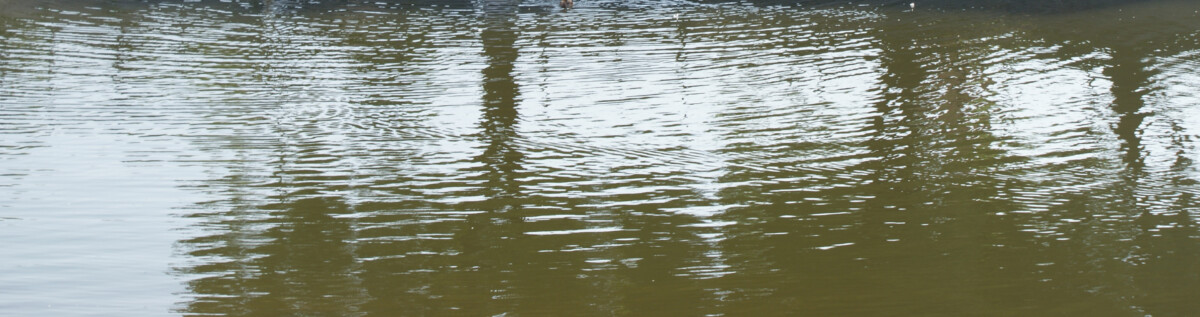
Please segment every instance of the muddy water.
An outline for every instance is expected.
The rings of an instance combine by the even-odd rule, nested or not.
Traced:
[[[1042,13],[1005,9],[863,4],[852,5],[579,0],[570,12],[555,8],[556,1],[180,2],[0,1],[0,315],[501,316],[768,316],[961,316],[965,315],[1182,316],[1200,312],[1200,243],[1196,136],[1200,120],[1200,4],[1149,1]]]

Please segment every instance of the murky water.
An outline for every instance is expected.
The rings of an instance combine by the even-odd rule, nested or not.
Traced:
[[[1200,194],[1197,141],[1200,111],[1200,2],[1148,1],[1033,13],[1012,8],[863,3],[851,5],[580,0],[573,11],[558,10],[555,1],[456,1],[224,2],[0,1],[0,308],[0,315],[503,316],[799,316],[1185,316],[1200,313]]]

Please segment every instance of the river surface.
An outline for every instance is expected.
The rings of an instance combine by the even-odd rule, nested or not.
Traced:
[[[556,9],[557,1],[0,1],[0,316],[139,316],[143,315],[340,316],[1193,316],[1200,314],[1200,83],[1200,2],[1147,1],[1049,12],[879,3],[800,4],[663,1],[578,0],[574,10]]]

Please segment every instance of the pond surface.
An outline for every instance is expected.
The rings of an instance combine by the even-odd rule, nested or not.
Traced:
[[[1200,2],[1153,1],[1047,13],[892,4],[841,5],[578,0],[575,10],[559,10],[552,1],[133,2],[129,1],[2,1],[0,10],[0,315],[467,316],[1148,316],[1185,316],[1200,313],[1200,169]]]

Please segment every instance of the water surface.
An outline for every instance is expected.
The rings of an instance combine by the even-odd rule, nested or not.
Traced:
[[[960,316],[964,315],[1185,316],[1200,312],[1200,247],[1196,129],[1200,120],[1200,3],[1148,1],[1033,13],[1014,9],[858,4],[579,0],[574,11],[558,10],[552,1],[283,1],[249,2],[0,1],[0,315],[34,315],[639,316]]]

